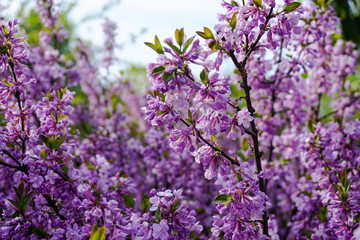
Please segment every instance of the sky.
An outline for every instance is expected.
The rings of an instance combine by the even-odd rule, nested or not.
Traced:
[[[153,42],[156,34],[160,40],[174,35],[175,29],[184,27],[185,33],[189,36],[194,36],[196,31],[201,31],[205,26],[211,28],[216,24],[217,14],[222,11],[220,4],[221,0],[136,0],[55,0],[55,2],[76,3],[76,5],[70,14],[70,19],[76,24],[75,32],[77,36],[94,44],[99,46],[103,43],[102,23],[106,16],[118,25],[117,34],[117,41],[123,47],[119,54],[120,59],[126,62],[145,65],[155,61],[157,54],[143,43],[146,42]],[[20,2],[26,0],[0,0],[0,5],[1,11],[11,18],[15,17],[15,12],[19,8]],[[105,4],[111,2],[118,2],[105,12],[104,16],[85,21],[82,20],[90,15],[97,15]],[[137,35],[136,42],[131,44],[131,35]],[[29,4],[36,4],[35,0]]]
[[[217,17],[217,13],[222,10],[220,6],[220,0],[183,0],[179,1],[171,0],[121,0],[119,4],[108,10],[105,15],[118,25],[118,34],[117,41],[123,45],[123,47],[120,53],[120,58],[129,62],[146,65],[145,64],[155,61],[157,54],[143,43],[146,42],[153,42],[155,34],[161,39],[174,35],[175,29],[184,27],[186,33],[189,37],[197,34],[194,32],[202,30],[204,26],[211,28],[216,24]],[[82,19],[90,14],[98,13],[101,6],[98,0],[78,0],[77,5],[70,15],[74,22],[78,23],[76,31],[81,38],[88,40],[98,45],[102,43],[102,31],[101,24],[104,20],[100,18],[82,23]],[[131,34],[140,35],[134,44],[131,44]],[[144,34],[139,34],[143,28],[146,30]]]

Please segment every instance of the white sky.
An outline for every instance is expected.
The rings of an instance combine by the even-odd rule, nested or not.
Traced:
[[[118,24],[118,32],[117,41],[120,43],[127,43],[122,50],[119,57],[128,62],[146,65],[150,62],[154,62],[156,58],[157,54],[143,43],[146,42],[154,42],[154,35],[158,35],[160,40],[170,36],[173,37],[175,29],[184,27],[185,33],[189,36],[194,36],[196,31],[201,31],[204,26],[211,28],[216,24],[217,17],[217,13],[223,10],[220,5],[221,0],[122,0],[118,0],[120,3],[107,11],[105,15]],[[101,22],[102,24],[104,18],[98,18],[84,22],[80,22],[83,18],[92,14],[99,13],[103,6],[110,1],[114,2],[115,0],[55,0],[55,2],[75,2],[76,6],[71,12],[70,17],[76,25],[75,33],[82,39],[87,40],[97,45],[101,45],[103,41]],[[0,0],[0,11],[12,19],[22,0]],[[130,35],[134,34],[138,35],[142,28],[147,31],[138,38],[135,44],[130,44]],[[30,3],[35,5],[35,1]]]
[[[184,27],[185,33],[189,36],[194,36],[196,31],[200,31],[205,26],[212,28],[217,19],[217,13],[221,11],[220,0],[144,0],[122,0],[118,5],[106,12],[106,16],[117,23],[118,27],[118,35],[117,40],[121,43],[130,43],[130,33],[138,34],[144,27],[147,31],[138,38],[135,44],[126,44],[121,52],[120,58],[135,63],[145,64],[155,61],[157,54],[142,42],[153,42],[155,34],[159,36],[160,40],[170,36],[173,37],[175,29]],[[77,33],[81,38],[86,39],[98,45],[103,42],[101,24],[103,20],[99,18],[93,21],[89,21],[85,24],[76,24],[77,29]],[[76,8],[72,11],[71,18],[77,23],[83,18],[91,13],[96,13],[104,3],[99,3],[99,0],[78,0]]]

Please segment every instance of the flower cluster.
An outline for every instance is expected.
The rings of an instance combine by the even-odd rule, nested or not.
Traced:
[[[183,29],[175,30],[175,40],[164,39],[164,48],[156,36],[155,43],[145,43],[159,54],[157,62],[148,66],[148,76],[155,90],[165,96],[156,99],[164,106],[171,104],[171,111],[177,113],[180,120],[171,123],[169,144],[179,155],[189,150],[195,157],[195,161],[203,166],[206,179],[215,179],[220,189],[215,201],[219,215],[214,217],[212,232],[214,237],[224,239],[277,239],[310,237],[327,239],[338,236],[350,239],[359,222],[358,195],[354,182],[358,177],[356,155],[359,145],[354,143],[357,135],[352,129],[358,123],[359,91],[346,77],[356,71],[358,53],[354,49],[355,45],[334,37],[340,34],[339,21],[331,7],[305,5],[292,1],[253,1],[222,1],[225,12],[218,15],[219,23],[214,26],[214,32],[207,28],[196,34],[205,39],[204,47],[185,35]],[[219,69],[228,56],[236,68],[234,77],[220,76]],[[200,65],[204,68],[197,79],[191,72],[191,64]],[[185,58],[188,49],[198,51],[192,59]],[[162,111],[152,111],[152,120],[162,116]],[[146,112],[150,111],[153,101],[149,100]]]
[[[191,196],[193,186],[197,189],[197,199],[186,202],[180,191],[176,191],[176,205],[171,215],[164,214],[152,222],[148,219],[154,230],[151,238],[164,239],[160,229],[167,227],[171,230],[167,234],[177,239],[184,239],[192,233],[199,234],[202,228],[198,221],[194,209],[202,208],[207,209],[209,204],[204,206],[200,200],[210,201],[206,183],[197,182],[197,176],[202,173],[189,160],[185,161],[169,148],[167,140],[163,138],[163,134],[150,133],[145,142],[141,135],[145,132],[146,124],[140,123],[141,128],[137,129],[135,121],[139,118],[141,101],[134,93],[133,88],[123,80],[119,83],[112,84],[106,95],[102,96],[105,86],[100,91],[96,88],[103,82],[102,70],[97,69],[89,60],[91,52],[83,45],[79,45],[75,63],[64,63],[64,56],[60,55],[57,46],[45,41],[36,46],[27,46],[26,37],[15,37],[19,21],[16,19],[1,28],[1,67],[0,150],[0,186],[1,190],[0,213],[0,239],[83,239],[96,236],[102,233],[111,239],[126,239],[137,233],[131,231],[136,228],[138,222],[134,216],[141,216],[139,206],[135,206],[137,199],[154,187],[161,189],[170,182],[186,191],[185,197]],[[54,7],[51,1],[38,1],[41,16],[44,24],[49,24],[53,27],[57,24],[56,15],[50,14]],[[162,163],[169,159],[173,159],[168,163],[179,166],[178,171],[172,171]],[[72,87],[76,92],[68,90],[76,81],[82,81],[82,90]],[[181,173],[190,167],[189,178],[185,180]],[[201,219],[210,221],[211,209],[208,214],[202,214]],[[75,103],[80,92],[88,97]],[[146,208],[144,215],[153,215]],[[118,96],[121,87],[124,96]],[[135,106],[130,112],[127,108],[131,105]],[[75,82],[70,83],[73,76]],[[98,81],[90,83],[90,79]],[[142,175],[149,176],[145,180]],[[88,113],[93,110],[92,116]]]
[[[360,92],[356,72],[358,55],[354,44],[341,39],[339,21],[331,7],[325,4],[309,5],[290,0],[279,1],[271,0],[221,1],[225,12],[218,14],[218,22],[212,30],[206,27],[197,33],[204,41],[186,35],[183,29],[176,29],[174,37],[145,43],[158,53],[157,61],[147,66],[147,76],[151,84],[145,97],[136,91],[136,82],[115,72],[117,62],[116,23],[107,18],[103,24],[105,40],[97,54],[81,40],[74,42],[59,20],[61,3],[50,0],[38,0],[37,9],[43,28],[36,44],[18,33],[19,20],[15,19],[0,28],[0,239],[7,239],[245,239],[358,239],[360,230],[360,186],[359,181],[360,141]],[[223,75],[225,58],[234,64],[234,74]],[[199,75],[195,74],[194,65],[201,68]]]

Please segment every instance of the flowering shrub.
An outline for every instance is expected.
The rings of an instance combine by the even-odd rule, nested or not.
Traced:
[[[218,15],[219,23],[211,30],[206,27],[197,33],[204,41],[185,35],[184,29],[176,29],[174,38],[145,43],[159,54],[156,62],[147,66],[147,75],[153,88],[145,98],[137,93],[132,82],[110,71],[118,61],[115,55],[116,24],[107,18],[104,24],[104,45],[99,64],[93,61],[94,52],[85,44],[78,40],[73,54],[65,54],[58,47],[68,36],[58,20],[57,6],[51,1],[37,1],[37,10],[47,31],[40,32],[38,44],[28,46],[26,35],[19,36],[17,18],[0,27],[0,197],[0,239],[286,239],[358,239],[360,235],[360,199],[359,170],[360,154],[359,85],[350,75],[356,72],[358,54],[355,45],[340,38],[339,21],[332,8],[324,4],[314,6],[286,0],[221,1],[225,12]],[[223,75],[220,69],[228,57],[236,68],[233,75]],[[194,73],[193,64],[203,68],[198,78]]]

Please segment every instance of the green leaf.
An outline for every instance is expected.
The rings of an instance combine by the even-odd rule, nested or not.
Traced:
[[[231,4],[237,7],[239,6],[237,2],[233,0],[231,2]]]
[[[196,32],[199,36],[205,39],[213,39],[215,42],[215,38],[212,32],[209,28],[205,27],[204,28],[204,32]]]
[[[149,197],[146,193],[142,198],[141,203],[141,208],[143,211],[144,212],[145,212],[149,209],[150,205]]]
[[[216,52],[217,51],[220,49],[220,46],[218,41],[215,42],[215,41],[211,42],[210,42],[208,46],[209,46],[209,48]]]
[[[301,75],[305,80],[307,78],[309,74],[306,72],[307,73],[302,73]]]
[[[187,121],[188,121],[193,124],[193,118],[192,113],[190,109],[188,109],[188,116]]]
[[[21,202],[23,197],[24,187],[23,181],[21,184],[19,184],[18,188],[13,187],[14,190],[16,194],[18,202]]]
[[[307,237],[309,240],[311,237],[312,233],[311,233],[306,229],[300,229],[300,232],[304,233]]]
[[[344,185],[345,194],[347,194],[350,188],[350,187],[352,180],[350,180],[346,182],[345,187]]]
[[[201,37],[205,39],[207,39],[207,37],[205,33],[203,32],[197,31],[196,33]]]
[[[174,214],[180,202],[178,199],[174,204],[170,206],[170,213]]]
[[[145,44],[151,48],[159,54],[164,54],[164,52],[160,42],[156,34],[155,37],[155,44],[153,44],[149,42],[145,42]]]
[[[242,175],[238,172],[237,175],[237,181],[239,184],[239,182],[243,181]]]
[[[134,208],[135,204],[135,202],[131,195],[127,194],[126,194],[123,196],[124,200],[125,203],[128,208]]]
[[[290,3],[284,7],[283,11],[286,12],[290,12],[295,10],[302,4],[299,2],[293,2],[291,3]]]
[[[199,239],[199,237],[196,233],[192,231],[191,233],[190,231],[190,238],[193,239]]]
[[[27,209],[28,203],[32,197],[34,195],[35,191],[32,191],[26,195],[20,204],[22,210],[25,211]]]
[[[166,82],[168,82],[172,80],[175,76],[175,71],[174,71],[170,73],[169,73],[165,71],[164,72],[162,76],[162,79]]]
[[[61,167],[61,168],[66,175],[69,171],[71,169],[67,166],[65,165]]]
[[[214,134],[211,136],[211,139],[214,144],[215,142],[216,144],[216,138]]]
[[[61,100],[66,91],[66,89],[58,89],[57,91],[57,95],[60,100]]]
[[[289,161],[290,163],[290,159],[284,159],[280,161],[279,164],[282,165],[286,165]]]
[[[343,195],[344,191],[343,191],[342,187],[336,184],[332,184],[332,186],[341,194],[339,195]]]
[[[66,137],[66,135],[65,135],[60,138],[58,138],[56,137],[53,142],[53,149],[58,150],[64,141]]]
[[[45,159],[47,159],[48,155],[47,151],[45,150],[47,149],[43,149],[40,154],[41,157]]]
[[[155,67],[152,72],[151,75],[154,75],[164,72],[165,68],[164,66],[157,66],[159,67]]]
[[[7,35],[9,34],[9,31],[5,25],[2,25],[2,27],[6,36]]]
[[[91,234],[90,239],[91,240],[105,240],[107,228],[104,226],[101,227],[97,229],[95,225],[94,227],[93,225]]]
[[[94,170],[95,169],[93,164],[88,160],[84,162],[86,163],[86,165],[89,170]]]
[[[255,0],[253,1],[254,3],[257,7],[261,7],[262,5],[262,0]]]
[[[236,17],[237,13],[234,13],[229,23],[229,25],[232,29],[233,32],[234,30],[235,29],[237,24],[237,20]]]
[[[241,145],[241,149],[245,152],[247,151],[249,146],[248,139],[245,137],[244,137]]]
[[[195,210],[197,214],[203,214],[207,211],[203,208],[198,208]]]
[[[200,76],[200,78],[203,83],[206,84],[208,79],[208,73],[206,69],[205,68],[201,71]]]
[[[187,52],[186,51],[189,47],[193,41],[195,37],[196,36],[194,36],[190,38],[185,42],[183,51],[181,52],[183,53]]]
[[[325,222],[327,217],[328,212],[327,209],[327,205],[323,206],[320,206],[319,211],[318,219],[322,222]]]
[[[111,97],[112,104],[112,108],[113,112],[116,112],[117,111],[117,107],[120,102],[121,104],[121,100],[118,95],[118,93],[117,95],[114,91],[112,98]]]
[[[50,238],[50,235],[46,232],[42,226],[41,226],[38,228],[30,227],[30,233],[33,233],[40,237],[42,239],[46,238],[46,239]]]
[[[204,32],[208,39],[212,39],[215,40],[215,38],[212,32],[209,28],[205,27],[203,28],[204,30]]]
[[[21,211],[21,208],[19,203],[13,200],[9,199],[6,199],[9,201],[19,210]]]
[[[346,183],[346,168],[344,168],[339,177],[340,182],[343,187],[345,187]]]
[[[310,119],[308,123],[308,128],[311,133],[314,133],[316,129],[314,125],[316,124],[316,121],[314,119]]]
[[[177,29],[176,29],[175,33],[175,37],[176,41],[179,45],[180,46],[182,46],[184,39],[184,28],[179,29],[181,30]]]
[[[252,154],[248,156],[244,159],[244,161],[248,161],[255,156]]]
[[[170,42],[168,41],[166,42],[165,42],[171,49],[180,55],[181,54],[181,50]]]
[[[8,148],[14,148],[15,147],[15,143],[11,142],[7,142],[6,145]]]
[[[242,160],[246,161],[244,160],[246,159],[244,154],[242,152],[238,151],[235,152],[237,156],[239,156]]]
[[[159,222],[160,222],[161,218],[161,214],[162,214],[160,210],[160,208],[159,206],[156,212],[156,221]]]
[[[156,51],[161,54],[164,54],[164,52],[158,37],[157,36],[156,34],[155,36],[155,48],[157,49]]]
[[[354,222],[357,223],[360,221],[360,213],[357,213],[357,214],[354,219]]]
[[[1,126],[5,127],[7,124],[6,120],[5,122],[4,119],[5,121],[5,116],[2,114],[0,114],[0,126]]]
[[[43,135],[39,135],[39,136],[46,146],[51,150],[52,150],[52,145],[50,141],[50,137],[48,137]]]
[[[92,188],[94,191],[96,195],[97,200],[96,201],[95,205],[98,206],[100,205],[101,199],[101,188],[99,188],[94,184],[92,184]]]
[[[232,199],[232,195],[231,194],[227,195],[226,194],[222,194],[218,196],[213,200],[214,205],[215,204],[226,203]]]
[[[154,92],[154,96],[160,97],[163,102],[165,102],[165,95],[160,92],[155,90]]]

